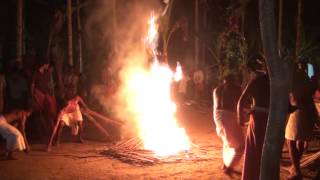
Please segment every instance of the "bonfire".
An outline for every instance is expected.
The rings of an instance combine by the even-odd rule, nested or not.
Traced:
[[[176,113],[176,105],[172,99],[171,90],[171,84],[175,81],[181,80],[182,76],[182,71],[181,66],[178,62],[176,72],[173,72],[166,63],[160,62],[157,58],[158,28],[156,15],[152,14],[148,22],[148,29],[145,41],[145,45],[152,57],[152,61],[149,67],[145,68],[140,67],[132,69],[128,73],[124,88],[126,88],[128,93],[126,99],[131,113],[135,121],[138,133],[138,137],[123,141],[108,149],[105,153],[123,160],[123,159],[133,161],[156,162],[157,160],[179,155],[184,154],[184,158],[190,158],[188,154],[191,148],[191,142],[184,128],[180,127],[177,122]]]

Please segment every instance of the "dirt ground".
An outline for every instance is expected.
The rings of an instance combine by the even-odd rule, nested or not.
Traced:
[[[99,153],[111,144],[96,141],[88,140],[83,144],[71,142],[64,142],[58,147],[54,147],[51,152],[44,152],[45,144],[31,144],[32,151],[28,154],[20,153],[16,153],[18,160],[7,161],[3,160],[0,161],[0,180],[15,179],[49,180],[72,179],[113,179],[117,180],[150,179],[207,179],[217,180],[240,179],[240,174],[233,174],[231,177],[224,174],[220,169],[222,164],[221,156],[221,142],[215,133],[214,126],[211,120],[211,112],[209,107],[199,110],[195,110],[189,107],[183,110],[181,124],[185,128],[193,143],[200,146],[212,147],[207,151],[217,154],[212,159],[194,162],[190,161],[171,163],[165,163],[148,166],[137,166],[121,162],[116,159],[112,159]],[[320,168],[319,164],[314,167],[303,169],[304,179],[313,179]],[[284,149],[284,154],[282,160],[281,179],[285,179],[288,173],[285,169],[289,165],[286,151]],[[86,136],[89,137],[90,133],[95,133],[95,131],[90,131],[86,130]],[[242,161],[236,169],[241,172]]]

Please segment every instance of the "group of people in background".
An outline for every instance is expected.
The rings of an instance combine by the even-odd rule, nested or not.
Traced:
[[[214,89],[213,94],[213,116],[216,127],[217,135],[222,139],[223,145],[223,169],[226,174],[230,174],[235,171],[234,167],[240,160],[242,155],[244,155],[244,161],[242,171],[242,180],[259,180],[261,159],[269,111],[270,83],[265,64],[257,71],[255,71],[255,76],[247,84],[241,94],[241,88],[234,75],[229,75],[225,77],[223,83]],[[302,179],[300,165],[300,161],[308,140],[312,137],[313,128],[315,127],[318,115],[315,104],[319,91],[319,87],[316,82],[316,78],[309,78],[306,69],[307,62],[303,59],[299,59],[293,71],[292,80],[292,85],[288,95],[290,100],[288,107],[288,115],[286,127],[284,134],[291,162],[290,174],[288,179]],[[244,138],[241,126],[248,124],[247,132]]]
[[[82,128],[82,117],[80,107],[86,109],[87,107],[83,100],[79,95],[79,75],[74,71],[72,66],[67,66],[63,73],[63,87],[57,91],[53,69],[54,65],[48,62],[43,62],[33,66],[27,63],[22,66],[22,62],[11,61],[1,68],[0,79],[0,153],[7,159],[15,159],[12,153],[16,150],[28,152],[30,150],[27,139],[36,136],[35,139],[47,142],[49,150],[52,144],[59,143],[59,138],[61,134],[62,127],[65,125],[79,130],[73,134],[78,135],[81,142],[82,142],[81,132]],[[54,127],[58,127],[58,135],[55,141],[49,141],[50,137],[55,137]],[[28,117],[32,114],[31,118]],[[26,122],[28,118],[28,124]]]

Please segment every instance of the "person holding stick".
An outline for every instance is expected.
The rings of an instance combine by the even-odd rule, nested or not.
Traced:
[[[47,149],[47,151],[50,151],[52,146],[53,140],[56,136],[56,145],[59,145],[61,133],[64,126],[66,126],[70,127],[73,135],[78,135],[78,142],[83,143],[82,135],[83,127],[83,118],[81,113],[79,103],[84,109],[88,109],[87,105],[86,105],[83,100],[80,96],[76,96],[74,97],[69,99],[66,104],[58,114],[56,124],[53,130]]]

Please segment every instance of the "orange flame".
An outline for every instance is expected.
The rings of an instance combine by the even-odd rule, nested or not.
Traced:
[[[175,71],[174,77],[174,81],[178,82],[179,81],[183,78],[182,68],[179,62],[177,62],[176,73]]]
[[[175,116],[176,110],[176,106],[171,97],[171,84],[175,77],[173,72],[170,69],[167,64],[160,64],[154,55],[154,60],[149,69],[147,69],[142,66],[136,65],[131,67],[126,72],[125,89],[126,87],[126,100],[129,106],[129,109],[136,122],[139,135],[143,142],[145,148],[153,151],[157,156],[164,156],[173,155],[181,151],[190,150],[190,141],[184,129],[177,124],[177,120]],[[149,21],[149,28],[148,35],[146,39],[147,48],[151,48],[154,53],[155,51],[158,33],[155,16],[152,15]]]

